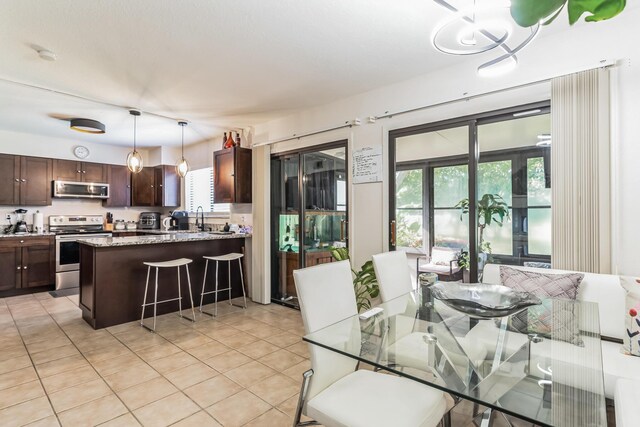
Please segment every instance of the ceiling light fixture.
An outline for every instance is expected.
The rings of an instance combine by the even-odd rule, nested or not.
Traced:
[[[105,125],[99,121],[90,119],[82,118],[74,118],[70,120],[70,129],[80,132],[86,133],[97,134],[104,134],[106,129]]]
[[[514,117],[520,117],[532,115],[537,114],[542,112],[542,110],[540,109],[532,109],[534,110],[530,110],[514,113],[511,115]]]
[[[187,161],[184,156],[184,129],[187,124],[187,121],[179,121],[178,123],[182,129],[181,159],[176,165],[176,171],[179,176],[183,178],[185,177],[189,170],[189,165]]]
[[[460,10],[445,0],[432,0],[437,4],[448,10],[452,15],[441,22],[433,31],[431,35],[432,45],[440,52],[452,55],[476,55],[497,49],[502,52],[499,56],[479,66],[477,70],[480,76],[498,76],[514,69],[519,64],[516,54],[532,42],[538,34],[540,29],[540,23],[527,28],[512,25],[513,20],[510,14],[510,1],[500,0],[481,0],[473,0],[473,5]]]
[[[136,121],[138,116],[140,116],[140,111],[134,110],[130,110],[129,113],[133,116],[134,120],[133,135],[133,151],[128,154],[126,163],[129,170],[133,173],[138,173],[142,171],[143,167],[143,160],[141,154],[137,151],[136,140]]]

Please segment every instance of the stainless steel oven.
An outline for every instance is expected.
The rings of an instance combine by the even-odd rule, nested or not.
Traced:
[[[103,225],[103,217],[100,215],[86,215],[68,216],[49,216],[49,230],[56,233],[55,242],[56,284],[56,289],[70,288],[79,286],[79,280],[80,256],[79,251],[80,245],[76,240],[84,238],[112,237],[112,233],[104,232]]]

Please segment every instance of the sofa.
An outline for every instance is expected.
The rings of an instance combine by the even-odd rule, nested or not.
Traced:
[[[607,398],[614,399],[617,380],[626,379],[633,381],[640,381],[640,357],[626,355],[621,352],[621,343],[626,329],[625,322],[625,301],[626,293],[620,283],[619,276],[603,274],[584,273],[584,278],[578,290],[577,300],[594,302],[598,304],[600,334],[602,338],[599,343],[601,347],[604,377],[604,391]],[[495,350],[495,334],[500,332],[494,321],[480,321],[467,335],[466,339],[485,346],[489,355],[493,354]],[[588,350],[590,344],[588,335],[583,348],[567,343],[551,343],[556,346],[565,346],[555,353],[561,357],[565,357],[573,363],[584,358],[593,357]],[[488,284],[501,284],[500,275],[500,266],[495,264],[487,264],[484,269],[482,282]],[[508,333],[506,352],[513,351],[527,343],[527,336],[519,333]],[[509,266],[518,269],[546,274],[576,273],[571,271],[525,267]],[[549,351],[549,339],[540,344],[537,351],[543,354]],[[532,350],[533,358],[536,352]],[[588,382],[588,378],[582,379]]]

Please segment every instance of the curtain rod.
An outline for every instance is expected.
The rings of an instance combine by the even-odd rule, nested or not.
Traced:
[[[494,90],[472,95],[465,93],[460,97],[436,103],[404,110],[397,111],[392,113],[386,112],[382,115],[376,116],[371,116],[374,120],[391,118],[394,116],[402,115],[443,106],[464,101],[467,101],[482,97],[501,93],[549,82],[554,78],[599,68],[610,68],[616,66],[617,61],[613,60],[601,60],[597,65],[584,68],[574,71],[570,73],[562,74],[547,78],[525,83],[518,85]],[[345,124],[333,127],[302,134],[294,134],[291,136],[255,144],[251,146],[256,147],[294,140],[329,132],[340,129],[360,125],[359,120],[357,119],[353,121],[346,121]]]

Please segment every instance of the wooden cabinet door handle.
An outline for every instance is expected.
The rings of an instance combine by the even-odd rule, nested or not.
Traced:
[[[17,270],[21,270],[21,266],[17,266]]]
[[[392,221],[391,222],[391,240],[390,242],[392,246],[395,246],[396,244],[396,221],[394,220]]]
[[[15,178],[16,183],[17,182],[20,182],[20,179],[19,178]]]
[[[26,270],[27,268],[27,266],[25,266],[24,265],[23,270]]]
[[[21,182],[25,182],[28,180],[25,179],[21,179]]]

